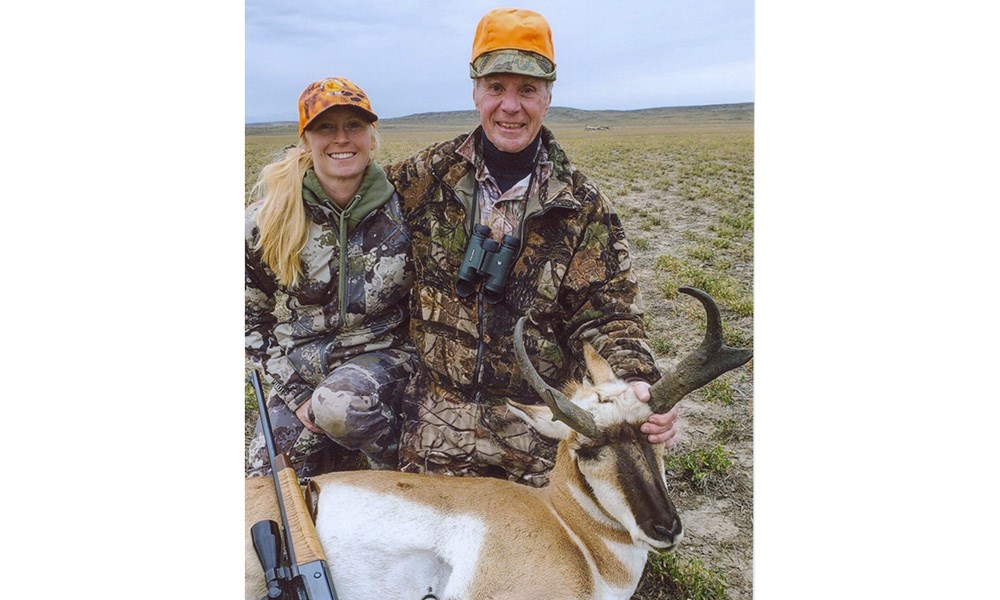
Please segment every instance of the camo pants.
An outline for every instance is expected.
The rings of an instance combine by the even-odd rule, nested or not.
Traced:
[[[309,416],[327,435],[317,434],[308,430],[282,400],[272,393],[268,397],[267,406],[276,452],[286,454],[300,478],[324,473],[324,456],[334,443],[350,450],[360,450],[375,468],[396,468],[398,461],[398,445],[401,426],[400,401],[415,367],[415,359],[412,353],[396,349],[386,349],[358,355],[337,366],[315,389],[311,397]],[[259,418],[249,447],[247,476],[262,476],[270,473],[264,437]]]
[[[479,404],[468,401],[458,393],[429,381],[419,374],[412,379],[405,395],[403,410],[406,416],[399,452],[400,471],[465,476],[490,476],[538,487],[548,484],[548,475],[554,464],[557,442],[541,435],[518,417],[507,407],[505,397],[490,398],[488,403]],[[524,398],[514,398],[515,401],[526,402]]]

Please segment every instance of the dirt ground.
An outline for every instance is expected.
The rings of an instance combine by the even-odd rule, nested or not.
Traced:
[[[729,403],[707,400],[705,387],[693,393],[680,402],[679,431],[673,452],[679,454],[721,443],[733,465],[721,474],[714,474],[697,484],[668,469],[668,484],[684,524],[685,538],[675,554],[684,562],[695,561],[726,579],[725,599],[744,600],[752,599],[753,531],[753,362],[721,377],[729,382],[733,397]],[[643,293],[651,336],[668,341],[669,349],[656,355],[661,369],[674,363],[700,343],[704,332],[701,307],[693,298],[683,295],[668,299],[663,293],[664,273],[657,266],[657,258],[665,255],[683,256],[683,249],[691,245],[692,233],[710,236],[712,227],[718,222],[719,207],[710,201],[693,202],[672,190],[654,190],[645,185],[643,191],[632,191],[615,199],[632,246],[635,268]],[[728,272],[753,294],[752,231],[742,243],[750,245],[750,252],[732,253]],[[686,598],[675,590],[664,588],[661,579],[650,575],[648,566],[647,573],[633,599],[638,600]],[[753,316],[737,316],[720,301],[724,324],[743,334],[742,344],[726,340],[730,345],[752,345]],[[661,216],[659,224],[651,229],[642,223],[642,210]],[[743,200],[752,206],[752,188],[750,198]],[[714,594],[696,597],[715,598]]]
[[[702,391],[695,392],[680,402],[678,433],[673,452],[682,453],[717,441],[718,423],[726,420],[735,421],[735,429],[724,444],[732,465],[723,476],[711,478],[698,485],[668,470],[667,476],[670,492],[681,516],[685,532],[684,540],[676,552],[679,558],[697,560],[707,567],[724,575],[726,583],[725,597],[735,600],[749,600],[752,596],[753,532],[753,443],[752,370],[745,366],[730,375],[735,399],[729,406],[707,401]],[[676,333],[675,339],[684,339],[683,348],[694,349],[700,341],[700,334],[678,323],[669,315],[677,309],[668,308],[660,310],[652,310],[654,322],[667,331]],[[647,575],[633,599],[650,600],[656,598],[682,599],[682,596],[665,593]],[[674,357],[657,361],[663,367],[678,360]],[[681,297],[676,302],[695,303],[693,299]]]

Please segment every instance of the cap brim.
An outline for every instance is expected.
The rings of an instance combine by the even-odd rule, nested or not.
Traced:
[[[552,81],[556,79],[555,65],[544,57],[533,52],[510,49],[504,49],[483,54],[470,64],[470,77],[477,78],[492,74],[510,73],[523,75]]]
[[[373,124],[379,119],[373,112],[369,111],[362,107],[352,103],[343,103],[341,104],[334,104],[325,108],[310,119],[304,124],[300,125],[300,137],[313,121],[326,112],[335,108],[344,108],[353,109],[369,122]]]

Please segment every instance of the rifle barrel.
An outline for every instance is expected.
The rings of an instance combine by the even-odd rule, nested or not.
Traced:
[[[249,376],[258,401],[261,423],[268,453],[273,481],[281,515],[287,553],[293,578],[302,586],[302,590],[308,600],[338,600],[330,575],[326,558],[299,487],[297,474],[286,456],[276,452],[269,418],[258,371],[254,368]],[[300,558],[296,559],[295,547],[300,549]]]
[[[254,368],[249,375],[258,403],[261,425],[266,444],[272,476],[275,488],[275,492],[279,506],[282,523],[282,528],[287,537],[290,530],[288,521],[286,508],[281,490],[281,481],[278,471],[277,458],[269,416],[258,371]],[[297,574],[298,569],[294,549],[290,539],[286,539],[285,548],[293,574]]]

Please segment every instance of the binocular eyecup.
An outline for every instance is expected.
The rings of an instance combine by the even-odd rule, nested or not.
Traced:
[[[459,269],[456,291],[459,297],[466,298],[474,293],[476,284],[481,276],[484,280],[484,299],[491,304],[496,304],[502,301],[510,269],[515,260],[519,244],[518,238],[510,235],[504,235],[500,244],[489,238],[490,228],[483,225],[475,225],[461,265]]]

